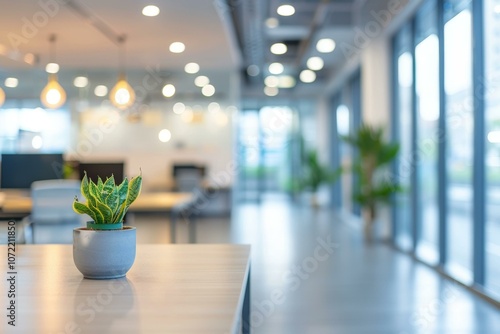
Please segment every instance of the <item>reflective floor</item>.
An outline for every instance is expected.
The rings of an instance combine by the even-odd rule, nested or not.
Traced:
[[[260,203],[241,203],[235,206],[232,221],[217,218],[201,219],[197,226],[197,243],[217,243],[222,242],[247,243],[253,245],[252,260],[252,313],[251,322],[254,333],[374,334],[447,333],[453,334],[472,333],[500,333],[500,310],[496,308],[459,286],[439,276],[436,272],[381,243],[365,244],[361,237],[361,232],[355,223],[345,222],[334,213],[326,209],[312,210],[307,206],[294,205],[283,199],[271,198]],[[136,216],[139,242],[167,242],[169,238],[168,224],[164,221]],[[187,228],[181,224],[178,234],[179,242],[187,242]],[[141,231],[140,227],[147,224],[148,228]]]
[[[367,244],[362,241],[360,230],[355,222],[345,222],[333,212],[327,209],[313,210],[307,206],[295,205],[284,199],[270,198],[257,203],[240,203],[234,207],[232,219],[224,218],[210,218],[200,219],[197,226],[197,243],[247,243],[252,245],[252,311],[251,322],[253,333],[373,334],[448,333],[452,334],[471,333],[500,333],[500,310],[457,285],[441,277],[434,271],[380,242]],[[165,243],[170,241],[168,218],[157,215],[139,215],[134,217],[133,225],[137,227],[139,243]],[[177,238],[178,242],[188,242],[187,226],[180,222]]]

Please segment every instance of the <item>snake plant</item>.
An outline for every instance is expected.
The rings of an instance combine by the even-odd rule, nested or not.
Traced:
[[[129,181],[126,177],[121,184],[116,186],[114,176],[109,177],[103,182],[99,176],[97,184],[88,178],[86,172],[85,173],[81,183],[81,192],[86,199],[86,203],[81,203],[76,195],[73,204],[73,210],[80,214],[88,214],[92,219],[94,225],[105,224],[122,224],[125,215],[129,207],[136,199],[140,194],[142,182],[142,174]]]

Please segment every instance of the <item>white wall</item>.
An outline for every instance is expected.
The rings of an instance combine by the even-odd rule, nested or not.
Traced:
[[[193,104],[196,116],[193,121],[189,122],[185,113],[181,115],[173,114],[172,107],[173,103],[164,102],[153,104],[141,111],[139,119],[133,120],[116,109],[108,107],[101,107],[89,108],[77,114],[79,127],[75,142],[68,151],[66,158],[87,162],[97,162],[124,161],[126,165],[126,175],[130,177],[138,174],[140,169],[143,171],[144,189],[165,189],[172,185],[171,172],[171,166],[175,163],[197,163],[206,165],[210,176],[207,181],[213,185],[226,186],[232,182],[232,172],[221,174],[220,173],[232,168],[233,159],[232,152],[232,119],[235,112],[233,107],[228,108],[223,104],[221,110],[216,112],[207,111],[207,102],[200,104]],[[172,135],[171,141],[165,143],[159,141],[158,134],[161,129],[168,129]]]

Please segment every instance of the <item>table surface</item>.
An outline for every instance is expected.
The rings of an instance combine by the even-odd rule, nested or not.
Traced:
[[[16,258],[17,283],[16,290],[16,328],[7,325],[7,281],[3,276],[0,285],[2,298],[0,333],[235,333],[239,332],[238,326],[250,264],[250,245],[159,245],[139,244],[135,263],[125,278],[112,280],[85,280],[73,263],[71,245],[17,245]],[[3,274],[7,277],[7,246],[0,246],[0,252],[3,258],[0,262]]]
[[[142,193],[130,207],[129,212],[168,211],[177,205],[188,202],[193,199],[192,193],[162,192],[157,192],[153,193]],[[32,202],[29,195],[19,192],[0,192],[0,208],[3,213],[24,213],[28,214],[31,212]]]

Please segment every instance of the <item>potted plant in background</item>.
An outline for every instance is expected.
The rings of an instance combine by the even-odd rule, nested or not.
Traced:
[[[378,214],[377,207],[381,202],[389,202],[394,193],[401,191],[401,187],[394,181],[387,177],[383,173],[383,168],[393,161],[396,157],[399,151],[399,144],[385,141],[383,137],[384,132],[382,128],[373,127],[366,125],[362,125],[357,132],[349,136],[343,136],[342,139],[358,151],[358,157],[353,163],[352,168],[352,172],[358,175],[359,179],[357,189],[354,189],[353,198],[363,208],[364,232],[366,240],[372,240],[374,232],[374,224]]]
[[[76,196],[73,205],[74,211],[80,214],[87,214],[93,220],[88,222],[86,228],[77,228],[73,230],[73,257],[76,266],[85,278],[98,279],[105,279],[116,278],[125,276],[135,260],[136,248],[136,227],[123,226],[123,219],[129,207],[140,194],[142,179],[141,175],[131,179],[130,183],[126,177],[120,185],[116,185],[113,175],[104,181],[99,176],[97,184],[88,178],[85,172],[81,185],[81,193],[86,199],[86,203],[81,203]]]
[[[310,150],[303,154],[303,176],[299,183],[300,189],[308,189],[312,192],[311,201],[311,205],[315,208],[319,208],[318,193],[319,187],[324,184],[327,184],[335,182],[341,174],[341,170],[332,170],[326,166],[322,165],[318,158],[318,154],[316,150]]]

